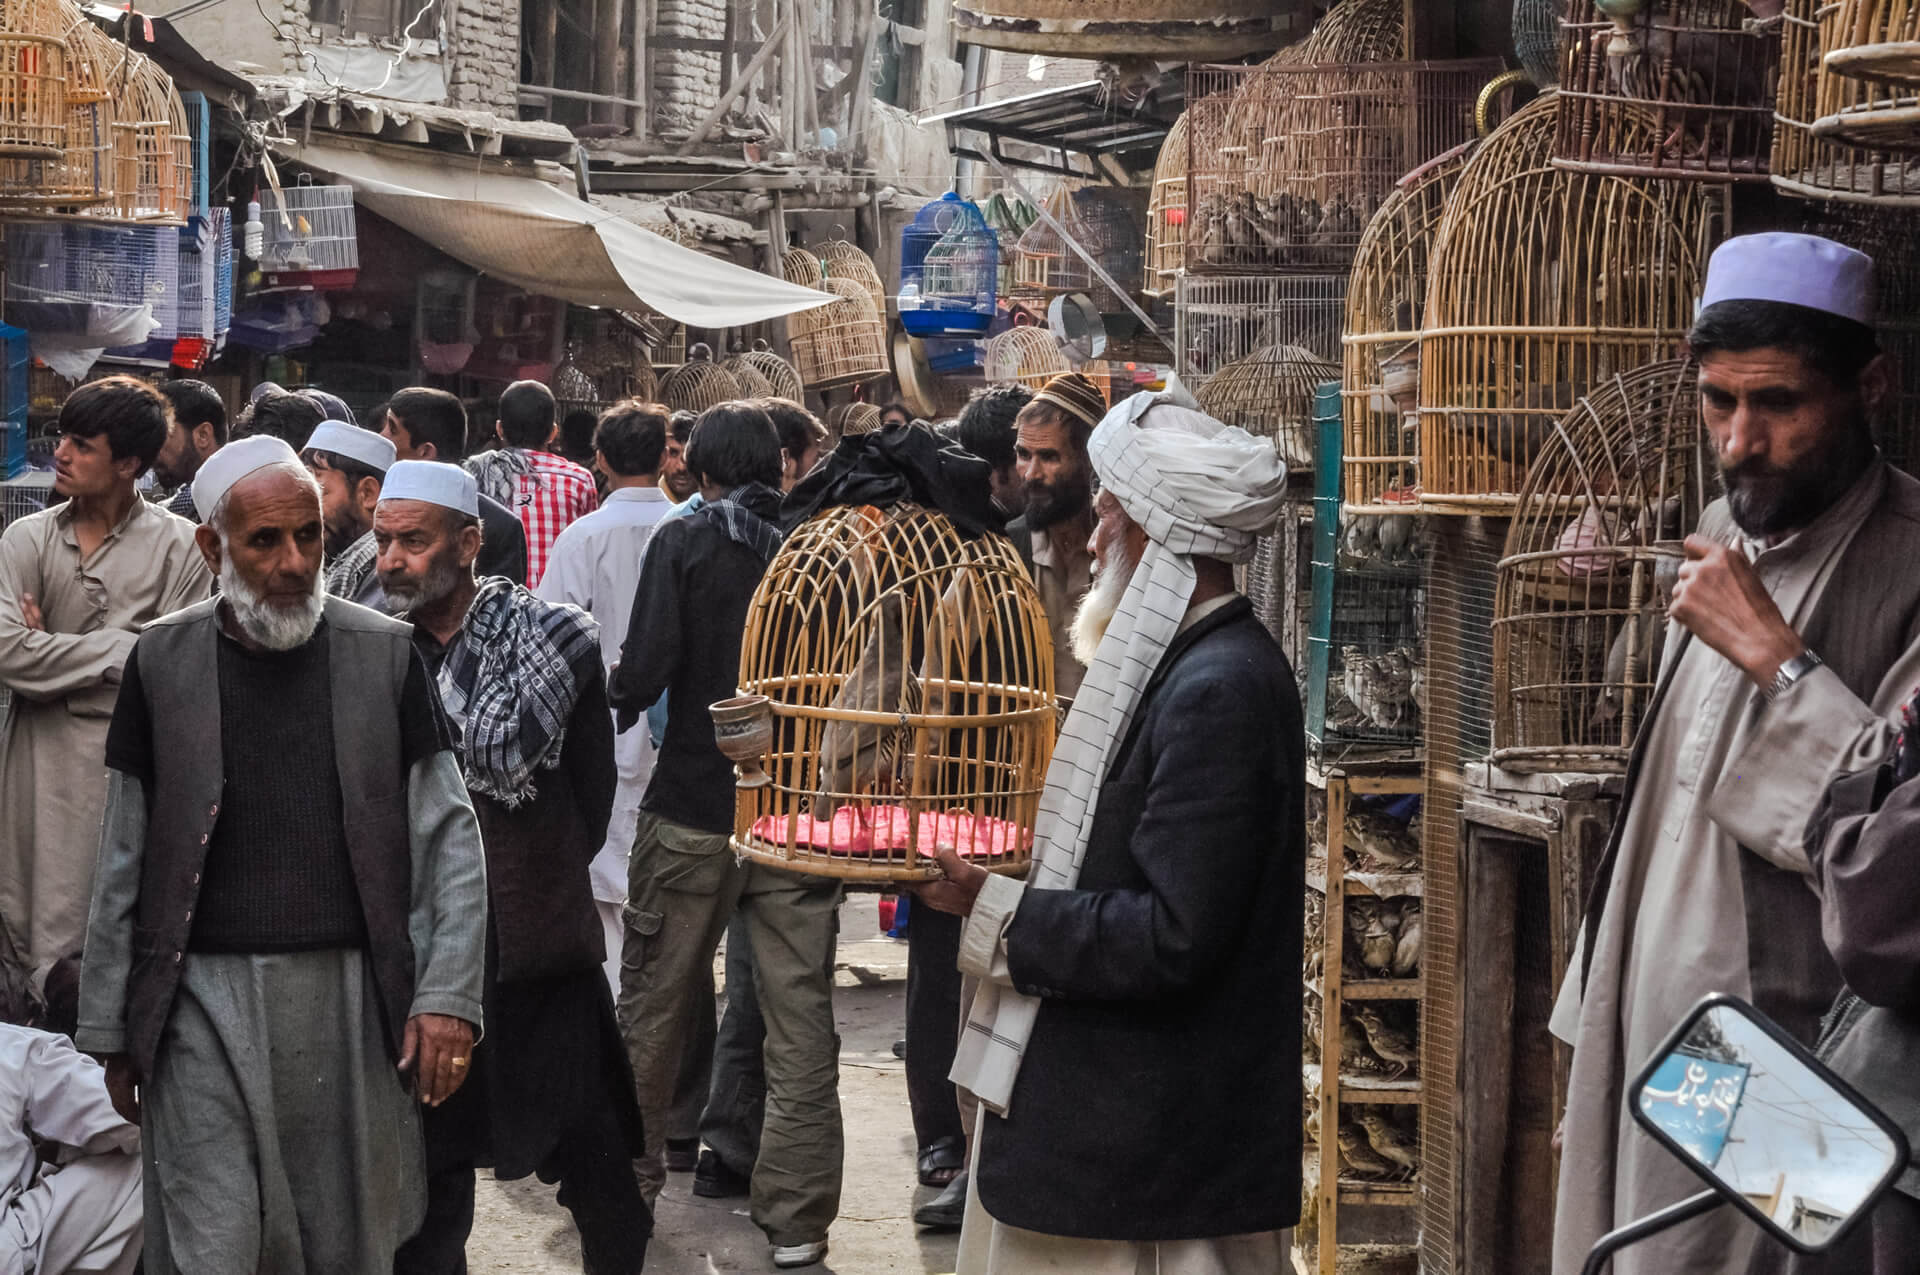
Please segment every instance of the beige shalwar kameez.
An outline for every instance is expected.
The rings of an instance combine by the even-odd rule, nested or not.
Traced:
[[[1612,875],[1583,988],[1580,975],[1585,945],[1574,953],[1552,1017],[1553,1034],[1574,1045],[1555,1227],[1555,1272],[1578,1272],[1591,1243],[1607,1231],[1703,1189],[1698,1177],[1639,1131],[1624,1107],[1624,1088],[1692,1005],[1711,991],[1751,997],[1748,924],[1740,858],[1744,847],[1778,866],[1806,873],[1802,828],[1833,774],[1858,768],[1891,744],[1892,730],[1885,722],[1920,682],[1920,656],[1912,647],[1881,680],[1870,704],[1862,702],[1830,667],[1819,668],[1769,705],[1739,669],[1699,640],[1685,641],[1676,625],[1666,650],[1681,650],[1660,710],[1648,729]],[[1804,634],[1838,561],[1857,535],[1874,536],[1872,519],[1886,517],[1887,470],[1878,464],[1832,510],[1801,532],[1765,549],[1735,536],[1721,504],[1710,510],[1701,530],[1744,549],[1785,620]],[[1722,1210],[1628,1249],[1614,1258],[1615,1275],[1746,1271],[1757,1230],[1732,1210]],[[1817,927],[1807,935],[1780,934],[1779,941],[1819,943]],[[1901,607],[1888,607],[1888,622],[1901,623]],[[1889,571],[1910,571],[1912,563],[1886,564]]]
[[[125,659],[144,623],[208,597],[212,579],[194,542],[194,524],[140,499],[83,563],[67,503],[14,521],[0,537],[0,680],[12,693],[0,734],[0,912],[31,961],[40,965],[79,951],[84,941],[106,787],[105,740]],[[22,598],[31,593],[41,609],[45,631],[30,630],[23,624]]]

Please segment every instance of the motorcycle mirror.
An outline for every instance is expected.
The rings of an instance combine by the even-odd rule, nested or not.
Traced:
[[[1738,997],[1715,995],[1703,999],[1678,1026],[1629,1088],[1628,1103],[1635,1121],[1724,1197],[1796,1251],[1811,1254],[1833,1245],[1892,1184],[1907,1164],[1908,1147],[1901,1130],[1772,1021]]]

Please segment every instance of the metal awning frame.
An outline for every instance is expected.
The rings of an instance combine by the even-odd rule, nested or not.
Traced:
[[[1131,169],[1122,158],[1132,153],[1155,154],[1153,144],[1164,138],[1174,121],[1145,113],[1117,113],[1098,101],[1104,85],[1096,79],[925,117],[921,124],[945,124],[951,150],[957,157],[1000,163],[1063,176],[1128,184],[1152,167],[1150,162]],[[1010,142],[1054,153],[1058,159],[1009,153],[1005,144]],[[1075,165],[1075,156],[1086,162]]]

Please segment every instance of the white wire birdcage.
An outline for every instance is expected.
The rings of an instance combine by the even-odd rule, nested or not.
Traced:
[[[312,185],[303,180],[299,185],[261,191],[261,213],[265,229],[260,266],[263,273],[322,274],[358,270],[359,258],[353,188],[349,185]]]
[[[1345,273],[1326,274],[1222,275],[1180,274],[1175,289],[1175,345],[1180,356],[1180,373],[1192,386],[1201,383],[1218,369],[1276,345],[1298,346],[1327,361],[1341,358],[1341,332],[1348,279]]]
[[[178,233],[169,227],[118,227],[92,224],[15,222],[6,225],[5,303],[9,321],[30,331],[98,337],[101,349],[177,336]],[[139,313],[148,310],[144,324]]]

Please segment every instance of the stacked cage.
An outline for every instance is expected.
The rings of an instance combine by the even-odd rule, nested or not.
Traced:
[[[1422,510],[1451,513],[1507,513],[1544,438],[1589,385],[1668,355],[1688,328],[1710,251],[1724,224],[1724,185],[1614,177],[1570,171],[1552,164],[1556,107],[1550,98],[1536,101],[1507,121],[1475,150],[1450,197],[1431,252],[1421,351],[1419,466]],[[1652,121],[1635,118],[1651,137]]]
[[[1321,387],[1315,404],[1319,449],[1315,470],[1312,589],[1306,686],[1307,733],[1310,745],[1326,765],[1361,757],[1408,756],[1419,750],[1426,662],[1419,629],[1423,580],[1418,519],[1411,513],[1360,514],[1343,512],[1341,466],[1344,428],[1339,381],[1333,379]]]
[[[826,278],[848,279],[858,283],[867,291],[877,313],[884,317],[888,311],[885,289],[875,264],[871,258],[854,244],[843,239],[835,239],[827,242],[820,247],[818,254]]]
[[[1820,22],[1823,9],[1837,17],[1837,5],[1825,0],[1788,0],[1780,17],[1782,49],[1771,169],[1774,186],[1792,195],[1818,199],[1907,207],[1920,206],[1920,158],[1851,145],[1832,138],[1815,137],[1814,125],[1821,114],[1819,100],[1825,35],[1832,25]],[[1836,83],[1833,92],[1849,87]]]
[[[722,403],[747,397],[747,391],[725,367],[712,361],[711,352],[702,345],[690,353],[688,362],[662,376],[658,382],[661,402],[672,411],[689,411],[697,414]]]
[[[799,404],[804,403],[805,387],[797,371],[792,364],[769,349],[757,349],[735,356],[724,365],[737,373],[750,368],[766,386],[767,395]]]
[[[1815,137],[1848,145],[1911,153],[1920,149],[1920,5],[1910,0],[1841,0],[1818,9],[1823,57],[1817,88],[1817,118],[1813,127]]]
[[[1667,627],[1665,613],[1682,558],[1681,543],[1716,492],[1715,466],[1699,422],[1695,367],[1675,358],[1616,375],[1582,397],[1535,458],[1512,519],[1498,570],[1494,622],[1494,761],[1510,770],[1622,771],[1651,702]]]
[[[1255,435],[1270,438],[1290,470],[1312,469],[1315,463],[1314,395],[1321,384],[1339,375],[1338,366],[1298,346],[1280,344],[1266,347],[1220,368],[1195,394],[1202,411],[1230,426],[1238,426]]]
[[[1425,307],[1429,258],[1447,200],[1471,153],[1470,143],[1428,163],[1402,179],[1369,224],[1357,252],[1347,294],[1342,352],[1345,429],[1342,454],[1344,497],[1350,512],[1383,513],[1415,503],[1418,498],[1418,398],[1420,379],[1420,331]]]
[[[554,397],[557,419],[563,422],[572,413],[583,411],[597,417],[608,405],[594,378],[579,365],[575,348],[570,344],[561,362],[555,369],[547,382]]]
[[[884,322],[866,286],[852,279],[827,277],[816,285],[839,298],[832,303],[793,314],[787,318],[789,344],[795,367],[804,383],[818,391],[874,379],[889,374]]]
[[[181,224],[188,217],[193,190],[193,135],[185,107],[173,83],[155,61],[130,49],[123,50],[111,78],[116,90],[114,130],[115,189],[117,214],[126,220]]]
[[[895,507],[835,506],[791,532],[768,568],[748,612],[737,699],[713,707],[718,731],[730,717],[753,742],[725,751],[742,766],[733,845],[745,857],[779,868],[873,883],[937,879],[934,846],[951,844],[969,861],[995,872],[1021,872],[1031,860],[1033,828],[1057,719],[1049,628],[1035,588],[1010,542],[995,534],[966,538],[939,512],[904,503]]]
[[[1177,278],[1174,339],[1181,374],[1191,385],[1200,384],[1226,366],[1276,344],[1300,347],[1323,359],[1338,358],[1348,279],[1344,272],[1257,275],[1185,273]]]
[[[313,185],[303,178],[299,185],[261,191],[261,216],[264,226],[263,247],[259,263],[262,274],[274,276],[282,283],[302,283],[318,289],[348,288],[358,276],[359,250],[353,188],[349,185]]]
[[[877,406],[863,402],[855,401],[833,407],[828,410],[826,424],[829,430],[836,438],[854,436],[878,431],[882,425],[882,413]]]
[[[1674,0],[1642,4],[1634,14],[1609,17],[1596,0],[1572,0],[1565,24],[1565,60],[1557,102],[1556,163],[1578,171],[1626,176],[1723,181],[1767,181],[1780,50],[1779,33],[1750,30],[1751,11],[1739,0]]]
[[[6,0],[0,7],[0,157],[57,161],[67,145],[66,91],[68,78],[66,37],[71,17],[57,0]]]
[[[901,283],[897,302],[902,324],[909,333],[919,336],[984,334],[995,317],[997,296],[1000,290],[1000,239],[976,205],[951,192],[926,204],[901,233]]]
[[[179,235],[168,227],[120,227],[72,222],[44,224],[15,222],[7,224],[5,298],[8,317],[43,340],[74,348],[106,349],[178,336]]]
[[[65,67],[63,145],[57,153],[0,158],[0,205],[9,208],[48,208],[71,214],[113,199],[113,103],[107,79],[117,57],[111,42],[78,9],[63,3]]]

